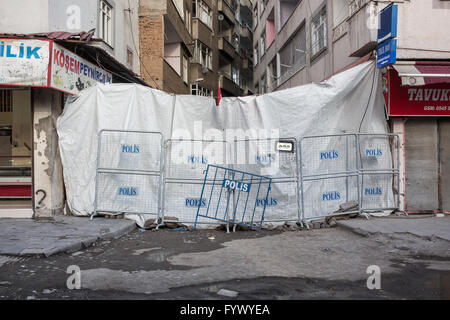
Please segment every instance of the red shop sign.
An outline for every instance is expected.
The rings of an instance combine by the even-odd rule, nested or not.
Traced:
[[[384,78],[388,91],[384,93],[389,116],[450,116],[450,83],[432,84],[421,86],[402,86],[400,77],[394,69],[390,69]]]

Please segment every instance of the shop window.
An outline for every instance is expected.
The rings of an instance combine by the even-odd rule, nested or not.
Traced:
[[[326,6],[324,6],[319,12],[312,20],[311,25],[311,54],[312,60],[324,50],[326,49],[327,45],[327,27]]]
[[[113,10],[112,6],[105,1],[104,0],[100,0],[100,4],[99,35],[102,40],[106,43],[111,46],[113,46]]]
[[[279,80],[279,85],[288,79],[304,67],[306,63],[306,35],[305,28],[306,27],[302,26],[287,43],[280,51],[278,54],[280,75]]]

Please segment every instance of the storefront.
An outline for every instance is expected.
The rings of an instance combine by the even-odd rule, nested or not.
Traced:
[[[400,61],[388,70],[384,77],[386,106],[393,132],[399,133],[402,143],[401,147],[402,177],[400,190],[401,200],[401,207],[409,213],[450,212],[450,62],[434,61]]]
[[[0,217],[16,218],[23,217],[49,217],[56,214],[62,214],[65,207],[65,194],[56,127],[56,121],[63,109],[65,98],[69,95],[74,95],[96,83],[129,82],[141,83],[134,74],[100,49],[80,41],[68,41],[30,38],[12,38],[0,36]],[[83,58],[67,48],[74,49],[97,57],[95,61],[102,61],[101,66],[109,66],[110,70],[115,67],[114,74]],[[118,82],[116,75],[122,78]]]

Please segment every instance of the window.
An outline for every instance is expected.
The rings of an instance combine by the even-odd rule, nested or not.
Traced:
[[[272,9],[266,21],[266,29],[265,27],[266,33],[266,39],[267,43],[266,45],[268,49],[275,39],[275,26],[274,13],[274,9]]]
[[[199,84],[192,84],[191,87],[191,95],[204,96],[208,97],[212,97],[213,95],[213,94],[212,90],[208,89],[198,85]]]
[[[12,97],[12,91],[10,90],[0,90],[0,112],[13,112]]]
[[[194,18],[198,18],[206,25],[211,28],[212,28],[212,10],[201,0],[194,0],[193,3],[193,16]]]
[[[99,32],[99,36],[103,41],[111,46],[113,46],[112,35],[112,28],[113,30],[112,21],[112,6],[109,5],[106,1],[102,0],[100,2]]]
[[[258,24],[258,17],[259,17],[258,13],[258,9],[259,7],[257,2],[255,6],[253,9],[253,30],[255,30]]]
[[[322,52],[326,48],[327,44],[327,27],[326,10],[325,5],[313,19],[311,23],[311,54],[312,58],[313,58]]]
[[[267,91],[267,90],[266,74],[265,72],[261,78],[260,85],[260,92],[261,94],[265,94]]]
[[[211,70],[212,70],[212,50],[201,42],[197,40],[196,39],[195,44],[194,56],[193,58],[194,62],[200,63],[202,66]]]
[[[232,68],[232,79],[235,84],[239,85],[239,69],[237,69],[233,67]]]
[[[279,52],[278,55],[279,62],[279,67],[280,75],[278,85],[280,85],[285,81],[304,67],[306,63],[306,35],[305,28],[303,25]]]
[[[256,66],[257,65],[259,61],[258,62],[259,54],[258,50],[258,46],[257,44],[254,48],[254,66]]]
[[[183,68],[183,80],[187,85],[188,81],[188,61],[186,56],[183,56],[183,62],[182,60]]]
[[[187,29],[190,35],[191,33],[192,35],[191,19],[191,14],[189,10],[190,9],[186,9],[186,17],[185,24]]]
[[[133,66],[133,51],[132,53],[131,49],[127,48],[127,63],[129,66]]]
[[[270,92],[276,89],[278,85],[278,81],[277,62],[277,58],[274,58],[269,64],[267,67],[267,71],[266,72],[267,76],[266,78],[267,84],[267,88]]]
[[[172,0],[172,1],[180,16],[183,21],[185,19],[184,15],[183,6],[183,0]]]
[[[266,29],[265,27],[261,35],[260,40],[260,57],[262,58],[264,56],[266,49]]]

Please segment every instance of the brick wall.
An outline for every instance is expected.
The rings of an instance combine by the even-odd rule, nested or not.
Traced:
[[[164,45],[164,20],[163,16],[164,10],[152,10],[144,7],[139,7],[139,43],[141,59],[141,77],[152,87],[163,88],[163,67]]]

